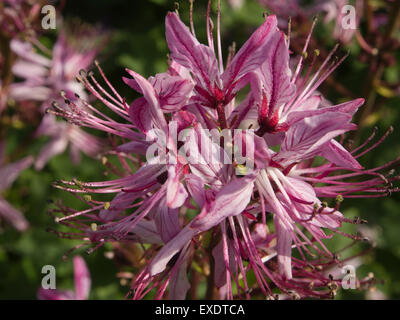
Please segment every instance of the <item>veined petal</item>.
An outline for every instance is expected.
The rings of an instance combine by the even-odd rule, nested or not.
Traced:
[[[185,178],[186,185],[189,192],[191,196],[200,208],[202,208],[203,207],[206,200],[206,197],[204,187],[204,183],[202,179],[196,175],[192,174],[188,174]]]
[[[178,208],[172,209],[168,207],[166,201],[165,196],[160,202],[154,217],[154,220],[159,234],[164,243],[166,243],[176,236],[180,232],[181,228],[179,222],[178,212]]]
[[[203,87],[208,90],[212,90],[214,83],[219,77],[219,72],[215,53],[209,47],[199,43],[197,39],[192,34],[175,13],[169,12],[166,17],[166,38],[168,46],[171,52],[171,58],[178,63],[191,71],[197,82],[201,83]]]
[[[192,113],[188,111],[178,111],[173,114],[172,119],[174,121],[177,123],[177,133],[179,133],[183,130],[191,126],[195,125],[197,121],[196,116]]]
[[[45,67],[39,64],[34,63],[25,61],[23,60],[17,60],[13,66],[12,69],[13,72],[16,76],[34,81],[37,80],[39,81],[48,76],[49,70]]]
[[[171,165],[168,170],[167,190],[167,194],[166,196],[167,200],[167,204],[169,208],[178,208],[182,206],[188,195],[183,185],[180,181],[180,176],[179,172],[175,172],[180,169],[176,165]]]
[[[291,82],[291,72],[289,66],[289,51],[284,33],[280,32],[274,34],[268,46],[269,50],[264,62],[261,66],[259,72],[261,75],[263,88],[267,100],[269,117],[271,116],[277,108],[291,99],[295,93],[296,88],[295,84]]]
[[[122,77],[123,81],[134,90],[139,93],[142,94],[143,94],[142,90],[135,79],[124,77]]]
[[[287,124],[291,125],[307,117],[310,117],[330,112],[336,112],[345,113],[353,116],[358,109],[364,102],[365,100],[361,98],[356,99],[338,105],[327,107],[311,110],[298,111],[294,111],[289,114],[287,118]],[[309,100],[307,100],[303,103],[305,103]],[[312,99],[312,97],[308,99]]]
[[[223,86],[225,90],[228,90],[239,78],[247,73],[252,71],[261,66],[265,59],[266,52],[269,50],[268,43],[271,38],[277,31],[277,21],[276,16],[272,15],[267,17],[265,22],[256,30],[241,48],[235,56],[230,64],[229,64],[221,77],[223,81]]]
[[[150,275],[153,276],[163,271],[166,267],[169,261],[186,245],[187,245],[196,234],[196,230],[191,228],[191,223],[185,226],[179,234],[172,239],[165,245],[163,247],[152,261],[149,267]]]
[[[151,275],[155,275],[163,271],[170,260],[177,253],[196,235],[202,232],[210,229],[218,224],[227,217],[240,214],[246,207],[250,200],[254,184],[255,176],[249,175],[242,178],[234,180],[225,186],[218,192],[214,201],[211,206],[205,205],[200,215],[183,228],[181,232],[167,243],[159,252],[150,265],[150,271]]]
[[[132,232],[141,239],[141,241],[148,243],[157,244],[161,244],[162,242],[161,238],[159,234],[156,226],[154,220],[147,220],[143,219],[138,222],[138,224],[133,228]]]
[[[298,104],[295,105],[293,109],[289,110],[291,113],[303,111],[310,111],[317,110],[322,101],[322,96],[320,95],[315,95],[308,98],[302,102]]]
[[[152,123],[149,105],[147,101],[144,97],[141,97],[132,102],[132,103],[129,108],[129,115],[132,122],[139,130],[146,134],[146,133],[152,129]]]
[[[223,250],[223,242],[222,239],[214,249],[213,248],[212,254],[214,258],[215,264],[215,284],[217,288],[220,288],[226,284],[227,280],[227,273],[228,271],[226,267],[225,262]],[[227,244],[229,257],[228,255],[229,265],[230,271],[233,273],[235,270],[235,259],[233,254],[234,250],[232,246],[228,240]]]
[[[255,106],[255,100],[253,94],[250,93],[238,106],[234,108],[228,120],[228,123],[231,123],[231,128],[239,128],[246,129],[252,124],[257,124],[257,109]]]
[[[249,132],[243,131],[239,131],[234,137],[235,147],[235,159],[239,164],[238,160],[246,161],[246,165],[248,161],[252,161],[257,169],[264,168],[269,165],[269,162],[273,154],[272,150],[269,149],[266,142],[263,138]]]
[[[154,89],[150,82],[137,73],[131,70],[127,69],[126,70],[136,81],[138,85],[141,89],[143,93],[144,98],[147,102],[149,107],[151,118],[152,123],[158,128],[166,132],[167,128],[167,124],[163,114],[161,110],[160,105],[158,100]]]
[[[182,78],[178,76],[171,76],[166,73],[157,74],[157,75],[149,80],[153,85],[156,92],[158,96],[161,108],[165,111],[171,112],[180,110],[187,102],[190,98],[191,92],[193,89],[193,84],[188,80]]]
[[[352,155],[352,154],[348,151],[338,142],[336,140],[332,139],[326,146],[321,155],[328,160],[337,165],[340,166],[357,169],[362,169],[363,167],[359,163]]]
[[[351,115],[345,113],[335,112],[329,112],[306,118],[296,123],[290,127],[281,146],[281,151],[275,156],[273,160],[278,161],[283,161],[282,165],[302,160],[307,159],[318,154],[325,145],[335,137],[348,131],[356,129],[356,125],[348,122],[351,120]]]
[[[253,189],[255,177],[252,173],[242,178],[233,180],[223,187],[221,189],[216,195],[216,197],[210,208],[204,207],[199,216],[197,216],[192,225],[192,228],[196,228],[199,233],[210,229],[218,224],[228,217],[235,216],[243,212],[249,203]]]
[[[170,281],[169,288],[169,299],[174,300],[185,300],[187,292],[190,288],[190,284],[188,280],[188,274],[187,269],[188,265],[188,261],[190,250],[188,250],[183,258],[183,260],[178,269],[174,274]]]

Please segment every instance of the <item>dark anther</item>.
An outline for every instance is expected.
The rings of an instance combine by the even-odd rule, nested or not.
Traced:
[[[179,255],[180,255],[180,251],[174,255],[169,261],[167,264],[167,266],[171,267],[174,266],[174,265],[178,259]]]
[[[157,178],[157,182],[161,183],[159,184],[163,184],[167,181],[168,177],[168,171],[165,171],[162,173],[158,176],[157,176],[156,180]]]

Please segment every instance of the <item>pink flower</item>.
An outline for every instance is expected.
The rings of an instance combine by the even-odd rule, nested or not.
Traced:
[[[51,59],[42,54],[36,53],[33,46],[29,43],[14,39],[11,43],[11,48],[19,58],[13,66],[13,74],[24,81],[16,82],[9,86],[9,97],[17,101],[35,100],[41,105],[42,113],[51,106],[51,102],[56,98],[56,103],[61,104],[66,98],[77,100],[76,94],[87,100],[87,94],[82,86],[74,80],[80,69],[87,68],[93,61],[100,47],[96,42],[103,41],[94,34],[86,34],[83,26],[80,35],[87,47],[79,46],[76,42],[75,35],[64,31],[60,33],[57,41],[54,46]],[[53,114],[44,114],[41,124],[35,135],[44,135],[51,138],[45,147],[41,150],[35,163],[35,168],[40,171],[51,158],[65,151],[69,143],[71,156],[74,163],[78,163],[82,152],[90,156],[96,156],[102,149],[102,141],[72,125],[57,121]]]
[[[70,290],[66,290],[50,289],[39,288],[37,295],[39,300],[88,300],[91,284],[91,280],[89,271],[85,262],[83,258],[79,256],[75,256],[73,259],[75,291]]]
[[[379,196],[398,190],[390,185],[399,177],[386,177],[379,172],[389,167],[392,163],[373,169],[363,169],[357,159],[374,148],[384,139],[360,152],[373,138],[354,150],[346,150],[336,138],[357,127],[351,121],[353,115],[362,104],[363,98],[327,107],[316,89],[342,62],[330,62],[336,47],[313,74],[308,71],[304,77],[300,76],[305,65],[303,53],[294,70],[290,69],[289,39],[277,29],[275,16],[268,17],[236,54],[231,53],[225,68],[222,59],[219,29],[217,21],[217,58],[215,54],[208,10],[207,19],[208,45],[200,44],[195,36],[193,24],[190,31],[175,13],[168,13],[166,19],[166,36],[172,59],[166,72],[146,79],[132,70],[126,70],[132,78],[124,78],[125,83],[143,96],[129,105],[111,84],[97,64],[98,69],[106,85],[106,89],[89,73],[82,71],[78,79],[94,96],[124,121],[118,121],[104,114],[84,100],[67,100],[64,107],[55,105],[52,112],[82,126],[107,132],[122,141],[113,151],[119,158],[123,171],[118,179],[100,182],[60,181],[54,186],[79,195],[87,193],[112,194],[112,201],[101,201],[87,196],[82,198],[89,208],[79,211],[62,207],[53,211],[64,216],[55,218],[57,222],[75,228],[76,232],[56,233],[60,236],[83,239],[86,245],[95,244],[90,253],[108,241],[147,242],[152,258],[136,277],[132,287],[133,298],[141,299],[154,288],[155,298],[160,299],[168,292],[168,298],[184,299],[190,286],[186,270],[203,249],[202,236],[209,234],[209,261],[215,260],[214,282],[222,298],[233,299],[232,279],[236,284],[239,297],[250,298],[251,288],[245,276],[250,272],[254,274],[259,291],[267,297],[273,297],[272,284],[287,296],[328,298],[335,294],[340,281],[325,275],[325,270],[341,262],[327,249],[324,240],[338,234],[357,240],[358,236],[344,233],[340,229],[343,222],[359,224],[365,221],[346,219],[339,210],[342,198]],[[225,162],[225,158],[239,145],[243,146],[241,152],[254,167],[248,168],[236,162]],[[237,107],[236,94],[248,83],[251,90]],[[225,129],[233,136],[232,142],[218,134]],[[233,130],[249,124],[256,132]],[[334,199],[331,205],[321,201],[320,196]],[[186,211],[197,208],[200,212],[192,217]],[[155,146],[159,148],[149,158],[148,151]],[[307,52],[311,32],[302,51]],[[236,173],[238,169],[246,171],[244,177]],[[299,253],[300,258],[291,257],[294,250]],[[313,164],[316,158],[323,159],[321,164]],[[315,52],[310,70],[318,56]],[[136,166],[134,174],[128,162]],[[177,141],[177,135],[186,139]]]
[[[33,27],[33,23],[35,20],[35,18],[39,16],[41,7],[41,1],[32,4],[30,1],[22,0],[4,0],[0,12],[0,30],[6,35],[12,37],[17,36],[23,34],[26,36],[31,36],[34,31]]]
[[[29,167],[33,163],[33,158],[29,156],[22,159],[13,163],[8,164],[4,164],[4,146],[3,142],[0,146],[0,192],[4,191],[5,189],[9,188],[22,171]],[[8,203],[4,198],[0,196],[0,217],[6,220],[14,226],[18,231],[23,231],[27,229],[29,225],[28,221],[24,218],[23,214]]]

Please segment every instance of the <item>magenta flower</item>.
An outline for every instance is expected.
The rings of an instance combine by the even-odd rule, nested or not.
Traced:
[[[15,180],[16,180],[20,173],[31,165],[33,161],[33,157],[29,156],[22,159],[13,163],[7,164],[4,163],[5,150],[4,149],[4,145],[3,142],[0,146],[0,192],[1,192],[10,187]],[[24,218],[23,214],[8,203],[4,198],[0,196],[0,218],[4,219],[13,225],[17,230],[22,231],[26,230],[29,225],[28,221]]]
[[[31,1],[21,0],[4,0],[1,5],[0,16],[0,32],[8,36],[13,37],[22,34],[26,36],[31,36],[34,31],[32,23],[39,14],[42,6],[41,1],[36,1],[38,2],[32,4]]]
[[[231,51],[224,69],[222,58],[218,19],[217,28],[217,59],[215,53],[208,10],[207,19],[208,45],[200,44],[195,36],[193,24],[190,31],[180,20],[176,13],[168,13],[166,19],[166,36],[171,55],[167,72],[146,79],[132,70],[126,70],[132,78],[124,78],[125,83],[143,96],[129,105],[107,79],[101,68],[96,65],[108,89],[103,87],[92,74],[81,71],[78,80],[99,100],[123,120],[119,122],[101,112],[82,98],[67,100],[64,107],[54,106],[51,112],[79,125],[107,132],[121,142],[113,151],[119,158],[123,171],[119,179],[99,182],[60,181],[54,186],[77,194],[88,205],[88,209],[78,211],[61,206],[53,212],[64,214],[55,218],[57,222],[75,228],[76,232],[56,232],[59,236],[82,239],[95,250],[108,241],[147,243],[149,260],[145,267],[135,278],[131,292],[135,299],[144,298],[151,290],[157,300],[167,294],[169,298],[184,299],[190,286],[187,269],[206,251],[212,271],[213,283],[219,290],[221,298],[233,299],[235,285],[238,297],[250,298],[251,290],[258,290],[267,297],[273,297],[273,287],[278,287],[285,296],[332,298],[341,282],[327,275],[326,271],[341,262],[323,243],[336,233],[359,241],[359,236],[344,233],[340,229],[343,222],[359,224],[365,221],[346,219],[338,209],[345,197],[376,197],[398,190],[391,185],[399,177],[385,177],[381,172],[394,162],[372,169],[364,169],[357,160],[384,140],[367,147],[372,138],[358,148],[348,151],[336,138],[357,127],[351,123],[352,116],[363,103],[363,98],[327,107],[316,89],[335,70],[344,58],[331,62],[336,47],[314,73],[310,72],[318,56],[316,52],[304,77],[300,76],[305,65],[303,53],[293,71],[290,67],[289,39],[278,29],[275,16],[269,16],[236,54]],[[236,106],[236,95],[246,84],[251,88],[246,97]],[[226,160],[234,152],[245,158],[252,166]],[[113,194],[110,202],[95,199],[85,193]],[[193,217],[186,212],[197,207],[200,212]],[[250,272],[256,277],[255,283],[249,283],[247,277]],[[333,198],[332,205],[321,201],[320,197]],[[203,248],[203,238],[209,236],[207,248]],[[210,287],[207,297],[212,299],[214,287]],[[229,133],[233,139],[221,136],[219,132]],[[310,35],[302,53],[307,52]],[[134,174],[129,164],[131,160],[136,170]],[[301,258],[291,257],[294,250]]]
[[[87,94],[82,86],[74,80],[80,69],[87,68],[93,61],[100,47],[94,43],[101,41],[96,34],[79,34],[83,38],[87,37],[88,42],[85,47],[77,45],[75,35],[61,32],[54,47],[51,60],[42,54],[34,52],[34,48],[31,44],[17,40],[11,41],[11,48],[19,58],[13,66],[13,74],[24,81],[16,82],[9,86],[9,96],[18,102],[27,100],[36,101],[40,104],[43,114],[50,105],[55,98],[57,103],[62,103],[66,98],[77,100],[75,94],[87,99]],[[102,141],[72,125],[57,121],[53,114],[44,114],[41,124],[35,135],[44,135],[50,137],[48,144],[41,150],[35,163],[35,168],[40,171],[52,157],[65,151],[69,143],[71,156],[74,163],[78,163],[80,159],[80,151],[92,157],[96,155],[102,150]],[[61,91],[63,97],[59,96]]]
[[[87,300],[90,292],[91,282],[90,274],[86,264],[83,258],[79,256],[75,256],[73,259],[75,291],[69,290],[48,289],[40,288],[37,293],[38,300]]]

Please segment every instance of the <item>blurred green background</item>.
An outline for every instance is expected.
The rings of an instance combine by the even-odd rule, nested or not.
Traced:
[[[57,288],[73,289],[73,273],[71,256],[65,263],[61,258],[66,251],[79,242],[57,238],[54,234],[45,231],[47,227],[56,227],[52,219],[46,212],[51,206],[51,201],[61,198],[73,207],[80,207],[80,203],[67,193],[53,188],[50,184],[57,179],[71,179],[78,176],[81,181],[102,181],[104,169],[100,161],[83,156],[82,162],[77,166],[72,165],[68,152],[52,159],[42,171],[38,172],[32,168],[25,170],[11,188],[3,194],[7,200],[24,213],[31,226],[27,232],[21,234],[3,223],[0,232],[0,299],[35,299],[42,278],[41,269],[45,264],[55,265],[57,272]],[[164,20],[166,12],[174,9],[174,1],[165,0],[133,1],[113,0],[67,1],[62,13],[64,18],[77,17],[89,23],[100,23],[112,33],[111,39],[98,58],[110,80],[129,101],[135,96],[121,80],[126,67],[133,69],[146,77],[165,70],[167,49],[164,36]],[[373,271],[376,278],[385,282],[376,286],[389,299],[400,299],[400,293],[400,195],[394,194],[387,198],[377,199],[345,200],[341,207],[347,217],[359,216],[369,221],[368,227],[376,234],[376,248],[369,254],[363,257],[356,274],[361,278]],[[222,23],[223,47],[225,52],[233,40],[239,47],[257,26],[262,23],[264,9],[257,1],[247,0],[240,9],[233,9],[223,0]],[[367,167],[382,165],[400,154],[400,96],[384,99],[384,105],[374,123],[379,129],[378,135],[383,133],[391,124],[396,130],[377,149],[361,159],[361,164]],[[90,255],[78,250],[88,264],[92,277],[92,288],[89,299],[121,299],[130,287],[121,285],[116,275],[117,269],[112,260],[104,258],[107,246]],[[349,46],[351,54],[335,73],[335,79],[356,96],[362,96],[362,85],[368,69],[368,63],[359,60],[360,48],[352,42]],[[7,155],[13,155],[21,146],[21,141],[34,132],[34,124],[13,124],[7,128]],[[205,12],[207,1],[196,0],[194,16],[197,34],[201,41],[205,41]],[[335,42],[330,39],[330,29],[320,23],[315,34],[329,49]],[[36,154],[46,142],[46,138],[24,145],[19,155]],[[397,63],[384,73],[393,82],[399,81],[400,60],[397,53]],[[348,290],[339,292],[338,299],[364,298],[365,294]],[[343,101],[343,97],[333,89],[324,88],[328,98],[335,103]],[[189,14],[187,1],[179,1],[181,18],[188,23]],[[337,238],[330,242],[333,248],[339,248],[349,243],[349,239]],[[55,40],[55,34],[45,34],[42,38],[44,44]],[[369,245],[359,244],[349,251],[354,254]],[[360,135],[365,138],[371,131],[371,127],[366,127]],[[345,231],[355,231],[355,226],[345,226]]]

